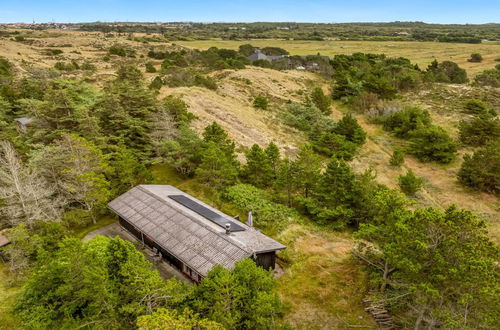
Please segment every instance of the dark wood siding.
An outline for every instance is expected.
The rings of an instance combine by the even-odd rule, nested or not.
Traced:
[[[140,241],[144,239],[144,243],[151,248],[156,248],[157,251],[161,253],[162,257],[178,269],[182,270],[182,262],[177,259],[145,234],[141,234],[141,232],[131,224],[125,220],[121,217],[119,217],[119,223],[128,231],[132,234]]]
[[[271,252],[264,253],[258,254],[256,256],[255,261],[257,265],[265,269],[270,269],[268,268],[274,269],[275,267],[275,250]]]

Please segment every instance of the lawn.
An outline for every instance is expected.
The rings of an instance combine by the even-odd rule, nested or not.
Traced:
[[[206,49],[214,46],[221,48],[237,49],[239,45],[249,43],[258,47],[272,46],[287,49],[291,55],[310,55],[319,53],[330,56],[338,54],[350,54],[358,52],[385,54],[392,57],[406,57],[415,63],[424,68],[435,59],[439,61],[450,60],[455,62],[465,69],[471,76],[485,69],[492,68],[499,63],[494,60],[500,57],[500,42],[487,42],[480,44],[425,42],[377,41],[336,41],[332,40],[326,41],[283,40],[273,39],[266,39],[264,40],[242,40],[238,41],[228,40],[175,41],[177,44],[193,48]],[[471,53],[481,53],[484,59],[481,63],[471,63],[467,61]]]

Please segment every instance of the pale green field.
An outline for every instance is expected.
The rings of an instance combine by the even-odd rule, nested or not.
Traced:
[[[284,48],[294,55],[308,55],[315,54],[319,52],[323,55],[332,56],[336,54],[351,54],[356,52],[375,53],[383,53],[391,57],[398,56],[406,57],[418,64],[422,69],[435,59],[439,61],[448,60],[454,61],[467,70],[470,76],[488,68],[492,68],[500,62],[495,62],[496,58],[500,57],[500,43],[465,44],[459,43],[415,42],[380,41],[311,41],[289,40],[276,40],[268,39],[266,40],[243,40],[239,41],[223,40],[179,41],[174,43],[189,47],[201,49],[207,49],[213,46],[221,48],[237,49],[239,45],[249,43],[258,47],[272,46]],[[483,62],[479,63],[471,63],[467,61],[471,53],[481,53],[483,57]]]

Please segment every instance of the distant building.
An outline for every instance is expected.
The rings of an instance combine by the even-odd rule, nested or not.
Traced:
[[[260,266],[266,269],[274,269],[276,252],[287,247],[261,233],[253,227],[250,218],[249,225],[242,223],[172,186],[166,185],[139,185],[110,202],[107,206],[118,215],[121,226],[131,233],[146,245],[154,249],[158,254],[180,270],[191,279],[198,282],[217,264],[229,269],[233,268],[236,262],[245,258],[251,258]]]
[[[260,49],[256,49],[254,53],[247,57],[252,62],[254,62],[258,60],[265,60],[272,61],[284,58],[285,57],[287,56],[283,55],[267,55],[263,53]]]

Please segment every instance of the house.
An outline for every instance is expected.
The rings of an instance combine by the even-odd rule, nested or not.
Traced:
[[[284,55],[267,55],[263,53],[260,49],[256,49],[253,54],[252,54],[247,58],[252,62],[254,62],[258,60],[265,60],[272,61],[284,58],[286,56]]]
[[[18,123],[18,129],[22,132],[26,132],[26,131],[29,126],[33,121],[33,118],[23,117],[19,118],[17,118],[13,119]]]
[[[145,244],[155,250],[159,255],[181,271],[195,282],[199,282],[217,264],[229,269],[233,268],[236,262],[245,258],[251,258],[260,266],[267,269],[275,267],[276,252],[287,247],[263,234],[253,227],[250,220],[250,225],[245,224],[225,214],[170,185],[139,185],[110,202],[107,206],[118,215],[120,225]]]

